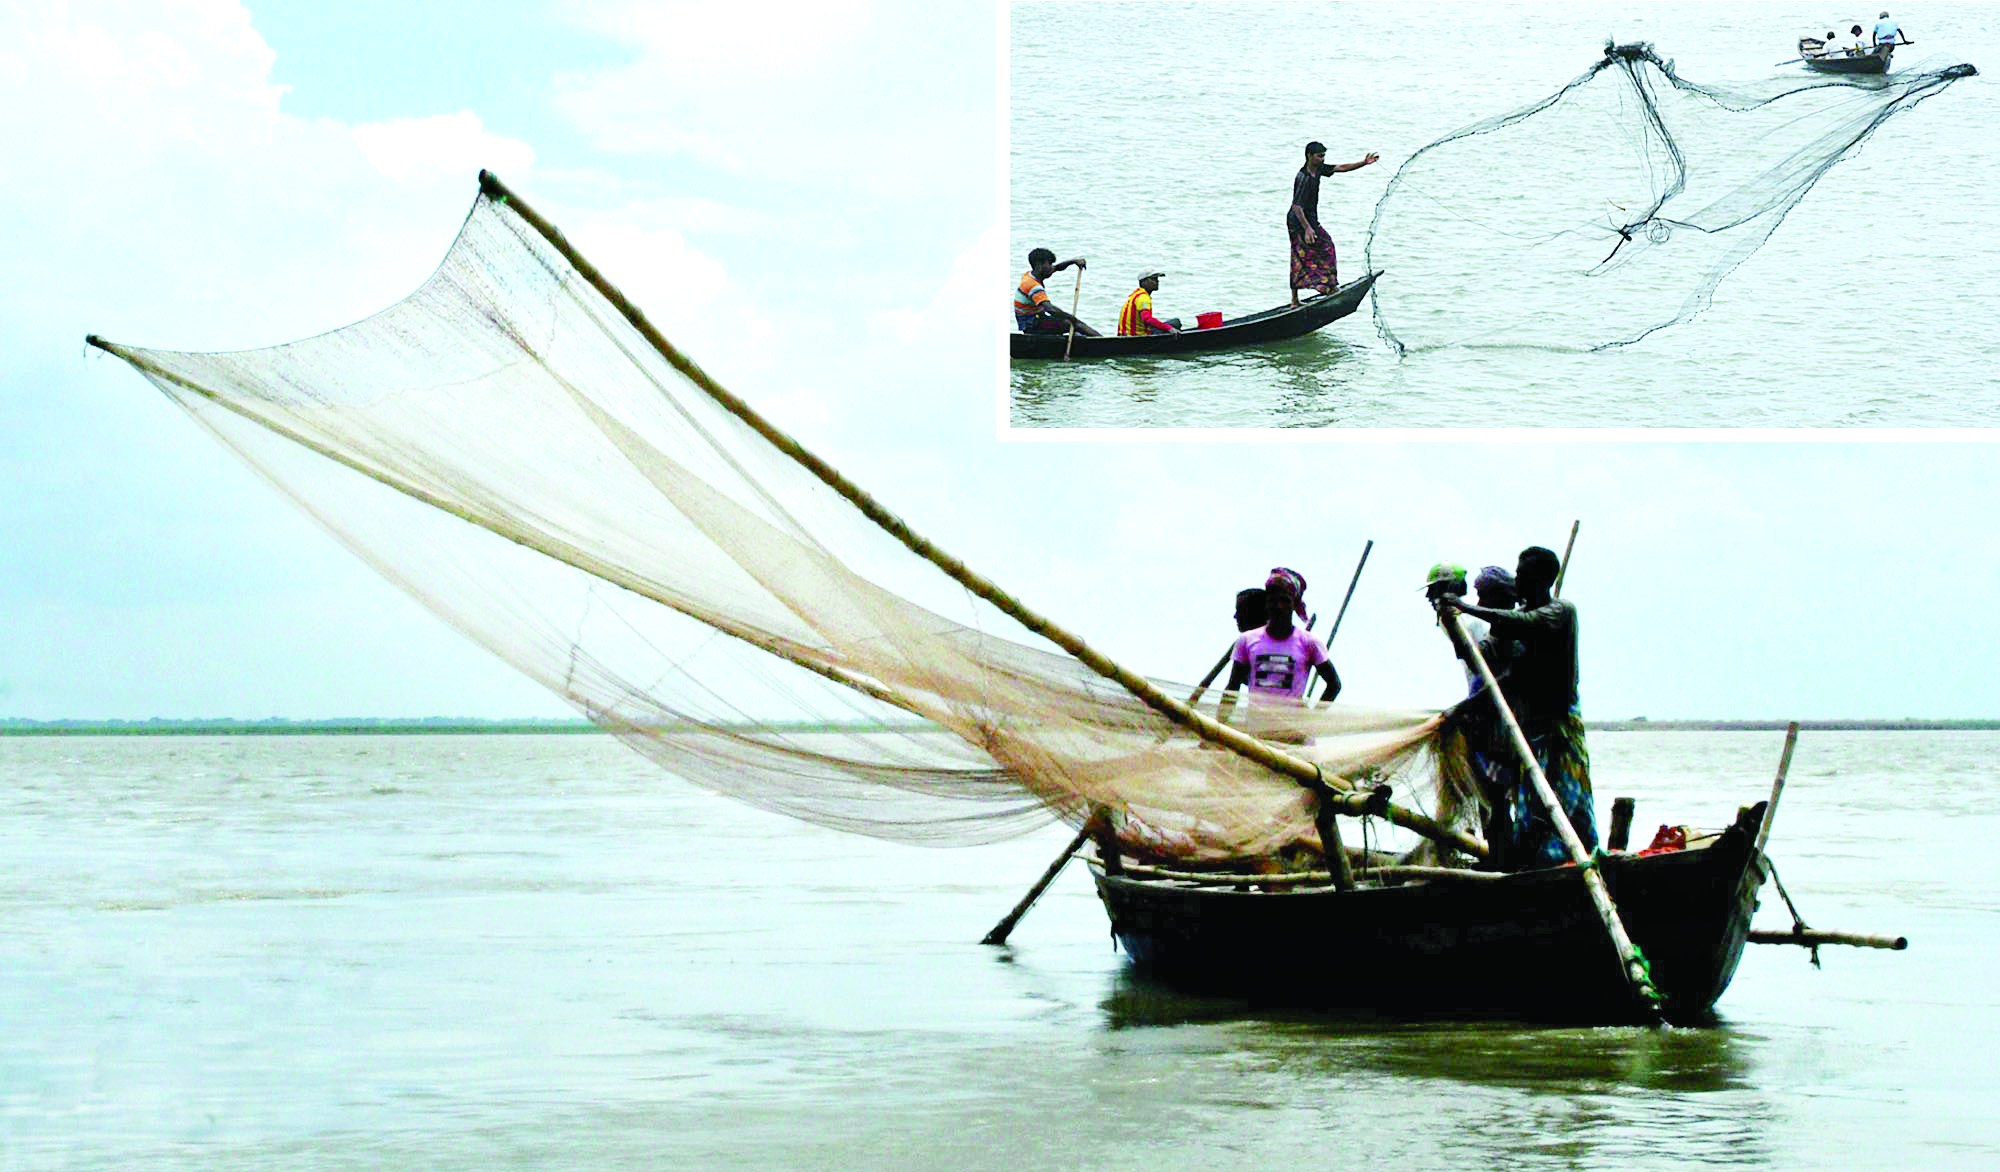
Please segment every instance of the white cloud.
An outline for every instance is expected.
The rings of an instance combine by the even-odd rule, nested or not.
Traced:
[[[397,182],[442,175],[461,181],[484,167],[508,176],[528,172],[534,161],[534,151],[525,143],[488,133],[479,117],[469,110],[448,115],[394,120],[356,126],[352,132],[363,154],[383,175]]]
[[[993,98],[992,10],[981,5],[859,4],[786,7],[777,12],[749,6],[582,4],[578,18],[589,27],[632,44],[639,57],[625,68],[558,76],[558,104],[598,148],[621,153],[683,156],[731,174],[760,176],[770,185],[840,187],[908,198],[942,192],[965,180],[966,161],[955,153],[969,126],[983,126]],[[978,150],[991,150],[983,132]]]

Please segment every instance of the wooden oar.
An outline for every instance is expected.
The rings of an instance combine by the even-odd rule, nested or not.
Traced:
[[[1069,359],[1077,327],[1076,313],[1080,300],[1080,286],[1083,269],[1080,265],[1077,270],[1074,290],[1069,332],[1064,354],[1064,361]]]
[[[980,942],[989,945],[1004,945],[1014,927],[1046,890],[1090,836],[1094,827],[1094,821],[1088,821],[1068,845],[1011,911],[998,922]]]
[[[1582,876],[1609,939],[1620,960],[1623,973],[1638,1002],[1656,1011],[1662,999],[1651,982],[1645,959],[1624,928],[1603,879],[1556,796],[1483,655],[1465,634],[1456,608],[1440,607],[1439,617],[1463,659],[1474,665],[1497,709],[1502,722],[1548,816]]]

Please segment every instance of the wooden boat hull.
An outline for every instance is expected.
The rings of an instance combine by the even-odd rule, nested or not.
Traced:
[[[1136,336],[1075,337],[1072,345],[1068,334],[1010,334],[1010,356],[1016,359],[1064,359],[1066,346],[1070,358],[1184,355],[1263,344],[1302,336],[1355,312],[1380,275],[1379,271],[1341,286],[1332,293],[1303,301],[1296,309],[1288,305],[1233,319],[1207,330],[1189,329],[1177,333]]]
[[[1437,881],[1336,891],[1330,888],[1262,891],[1108,873],[1093,863],[1097,886],[1117,939],[1139,970],[1184,990],[1249,999],[1252,1003],[1610,1023],[1648,1019],[1635,1003],[1584,886],[1573,867],[1520,873],[1489,881]],[[1764,805],[1746,809],[1735,825],[1707,847],[1644,856],[1620,852],[1603,859],[1602,872],[1628,932],[1644,953],[1670,1022],[1706,1021],[1741,959],[1762,878],[1754,844]]]
[[[1803,63],[1811,70],[1827,73],[1864,75],[1875,74],[1884,74],[1889,70],[1893,52],[1892,48],[1883,47],[1864,53],[1848,56],[1806,57]]]

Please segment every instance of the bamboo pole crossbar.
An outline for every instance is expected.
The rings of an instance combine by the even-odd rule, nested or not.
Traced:
[[[1267,874],[1187,871],[1126,862],[1121,873],[1142,878],[1166,880],[1203,886],[1328,886],[1336,883],[1336,876],[1330,871],[1318,870]],[[1396,864],[1357,869],[1357,875],[1374,878],[1413,880],[1462,880],[1476,883],[1503,881],[1509,877],[1495,872]]]
[[[1662,998],[1651,982],[1645,960],[1624,927],[1602,877],[1555,794],[1483,655],[1466,635],[1458,611],[1445,600],[1440,600],[1439,617],[1462,657],[1476,668],[1537,796],[1582,877],[1634,995],[1643,1004],[1658,1007]]]
[[[1908,945],[1907,937],[1901,936],[1894,937],[1809,930],[1780,932],[1763,930],[1752,930],[1747,938],[1750,943],[1816,947],[1822,945],[1841,945],[1890,950],[1905,950]]]
[[[903,545],[1032,632],[1057,645],[1097,673],[1119,684],[1148,707],[1205,739],[1316,790],[1329,784],[1316,765],[1196,712],[1030,608],[921,535],[856,484],[722,386],[660,334],[645,316],[550,224],[489,171],[480,172],[482,192],[505,205],[542,236],[672,366],[719,405],[821,481]],[[1484,843],[1413,811],[1393,806],[1386,815],[1389,820],[1480,859],[1486,855]]]

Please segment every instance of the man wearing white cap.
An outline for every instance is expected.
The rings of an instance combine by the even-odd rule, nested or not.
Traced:
[[[1138,287],[1126,300],[1119,316],[1118,331],[1119,336],[1132,336],[1180,332],[1180,319],[1162,321],[1153,314],[1151,296],[1159,288],[1159,278],[1165,274],[1157,270],[1146,270],[1139,274],[1137,280]]]

